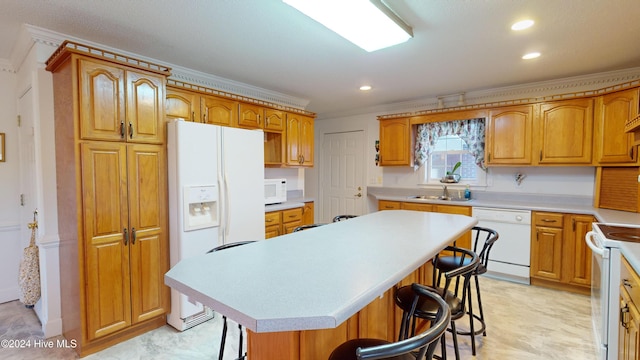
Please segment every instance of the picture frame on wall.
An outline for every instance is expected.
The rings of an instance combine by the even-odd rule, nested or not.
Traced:
[[[5,162],[6,158],[5,157],[5,133],[0,133],[0,162]]]

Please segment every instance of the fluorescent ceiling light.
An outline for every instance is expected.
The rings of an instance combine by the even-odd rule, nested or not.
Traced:
[[[369,85],[364,85],[359,88],[362,91],[368,91],[372,89],[373,88]]]
[[[283,0],[283,2],[295,8],[366,51],[370,52],[405,42],[413,36],[412,29],[380,0]]]

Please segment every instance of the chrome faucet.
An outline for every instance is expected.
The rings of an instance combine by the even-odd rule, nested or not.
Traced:
[[[450,198],[449,197],[449,195],[448,190],[446,185],[443,185],[443,193],[441,197],[444,199]]]

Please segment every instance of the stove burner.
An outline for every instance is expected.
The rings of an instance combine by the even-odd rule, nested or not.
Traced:
[[[614,226],[598,224],[599,228],[607,239],[614,240],[633,242],[640,242],[640,227],[634,227]]]

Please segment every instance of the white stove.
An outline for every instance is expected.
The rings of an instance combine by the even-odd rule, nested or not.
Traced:
[[[592,265],[591,288],[592,320],[598,355],[598,359],[607,360],[617,359],[618,355],[619,302],[620,294],[619,286],[621,278],[621,259],[620,246],[622,242],[635,242],[640,243],[640,226],[632,226],[620,224],[593,223],[593,230],[587,233],[585,240],[587,244],[591,249],[593,254]]]

